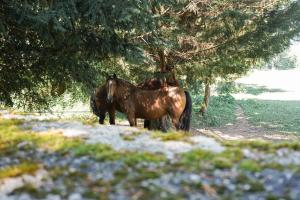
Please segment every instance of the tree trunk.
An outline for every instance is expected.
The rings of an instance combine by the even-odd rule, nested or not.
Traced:
[[[165,116],[160,119],[154,120],[149,120],[147,123],[147,127],[151,130],[162,130],[160,131],[166,132],[172,125],[168,116]],[[164,49],[160,49],[158,50],[159,62],[160,72],[165,72],[167,71],[166,66],[166,59],[164,51]]]
[[[158,51],[160,62],[160,71],[162,72],[166,72],[166,63],[164,51],[163,49],[159,49]]]
[[[207,111],[209,103],[209,100],[211,91],[209,90],[211,90],[209,81],[206,81],[205,84],[205,89],[203,101],[200,109],[200,113],[203,117]]]

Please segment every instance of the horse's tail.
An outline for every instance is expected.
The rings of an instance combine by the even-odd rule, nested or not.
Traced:
[[[97,108],[96,103],[95,94],[93,93],[90,97],[90,107],[92,111],[96,116],[100,117],[100,114]]]
[[[190,127],[191,116],[192,112],[192,100],[190,95],[188,91],[185,91],[186,99],[186,103],[183,113],[181,115],[179,122],[179,127],[180,129],[185,131],[189,131]]]

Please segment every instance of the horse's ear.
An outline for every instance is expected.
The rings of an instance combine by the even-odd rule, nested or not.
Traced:
[[[114,72],[113,77],[115,80],[117,77],[117,76]]]

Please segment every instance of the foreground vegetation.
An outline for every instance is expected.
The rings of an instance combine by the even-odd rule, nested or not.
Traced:
[[[101,198],[105,199],[117,194],[120,188],[125,189],[128,197],[135,200],[137,193],[139,198],[149,199],[172,198],[185,198],[197,191],[206,197],[240,198],[248,194],[263,194],[271,197],[272,193],[267,192],[265,183],[256,180],[254,173],[265,173],[267,169],[276,170],[276,173],[283,173],[288,170],[294,173],[300,173],[300,164],[278,163],[275,156],[284,148],[291,152],[300,150],[300,142],[287,142],[273,143],[265,141],[249,141],[221,142],[226,149],[222,152],[218,153],[201,149],[197,149],[178,155],[172,160],[166,158],[164,154],[128,151],[117,151],[109,146],[101,144],[86,144],[82,138],[66,138],[58,132],[50,132],[41,134],[19,128],[24,123],[19,120],[8,120],[0,119],[0,152],[1,156],[0,163],[4,157],[14,160],[11,164],[0,165],[0,177],[1,181],[8,178],[18,177],[28,174],[35,176],[36,170],[45,169],[48,173],[47,178],[59,184],[48,189],[27,184],[15,190],[14,195],[26,193],[33,197],[40,199],[46,198],[49,193],[54,193],[64,198],[78,190],[79,184],[83,191],[82,198],[98,199],[101,190]],[[155,131],[151,137],[164,141],[178,141],[189,142],[189,136],[179,132],[160,133]],[[96,167],[110,165],[105,173],[112,173],[112,177],[106,179],[101,176],[94,178],[98,173]],[[210,181],[221,177],[218,173],[226,174],[230,173],[237,174],[227,177],[231,183],[217,183]],[[231,184],[237,184],[236,191],[232,193],[230,189]],[[133,133],[130,140],[134,141],[134,137],[138,137],[140,133]],[[250,157],[248,151],[258,155],[264,156]],[[175,192],[170,191],[170,186],[177,188]],[[172,180],[179,181],[177,185],[173,185]],[[246,184],[246,191],[241,187]],[[206,176],[212,177],[206,181]],[[264,155],[270,159],[265,160]],[[195,177],[190,180],[190,176]],[[61,186],[62,182],[65,186]]]

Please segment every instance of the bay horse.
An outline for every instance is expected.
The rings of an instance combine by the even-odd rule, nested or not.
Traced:
[[[189,128],[191,110],[185,108],[191,108],[190,101],[187,101],[186,94],[184,90],[178,87],[174,87],[166,86],[160,89],[154,90],[143,90],[124,80],[120,79],[119,80],[115,74],[109,77],[106,82],[107,97],[107,101],[112,103],[116,103],[119,107],[122,112],[126,114],[131,127],[132,126],[136,126],[136,118],[141,118],[151,120],[158,119],[166,115],[170,116],[174,125],[177,129],[181,129],[185,130],[187,126]],[[187,119],[182,121],[181,118],[187,116]],[[186,123],[188,124],[181,124],[181,122]]]
[[[109,114],[109,124],[115,124],[115,112],[117,105],[107,102],[107,94],[105,84],[96,89],[94,93],[90,96],[90,106],[94,114],[99,117],[99,123],[103,125],[106,116],[106,112],[110,113]],[[190,127],[190,122],[192,107],[192,102],[191,97],[188,91],[184,91],[188,102],[182,117],[180,118],[181,130],[189,131]],[[142,82],[136,86],[140,88],[146,90],[153,90],[158,89],[162,87],[162,82],[160,78],[150,78]],[[173,70],[175,68],[171,68],[171,76],[166,76],[166,81],[167,85],[172,86],[179,86],[179,84],[175,77],[175,74]],[[159,127],[155,127],[155,129],[158,128],[163,131],[166,131],[167,129],[165,126],[164,119],[159,119],[159,122],[156,122],[156,124],[159,123]],[[144,128],[150,129],[154,127],[150,125],[154,122],[152,121],[144,119]],[[116,109],[120,112],[120,109]],[[165,74],[165,72],[162,73]]]
[[[161,88],[163,83],[161,78],[159,78],[159,76],[165,78],[167,85],[171,86],[175,86],[179,87],[179,83],[176,78],[175,73],[175,68],[170,66],[169,66],[166,72],[158,72],[158,77],[155,77],[147,79],[143,82],[140,83],[136,86],[138,87],[145,90],[152,90],[159,89]],[[163,116],[165,117],[158,119],[160,120],[150,120],[144,119],[144,128],[148,128],[149,130],[154,129],[158,129],[164,131],[162,132],[166,132],[167,130],[166,124],[167,116]]]
[[[109,114],[109,123],[111,124],[115,124],[115,113],[116,107],[117,106],[112,103],[107,102],[107,94],[105,84],[96,89],[92,95],[90,97],[90,106],[92,111],[95,115],[99,117],[99,123],[104,125],[104,121],[106,116],[106,112],[110,113]],[[160,78],[151,78],[147,79],[143,82],[140,83],[136,86],[138,87],[145,90],[152,90],[161,88],[162,84],[162,82]],[[168,85],[173,86],[179,86],[179,84],[175,77],[175,74],[173,70],[175,68],[170,68],[171,75],[167,76],[166,80]],[[150,122],[149,120],[145,120],[144,123],[144,128],[149,128]],[[164,75],[168,72],[163,72]]]

